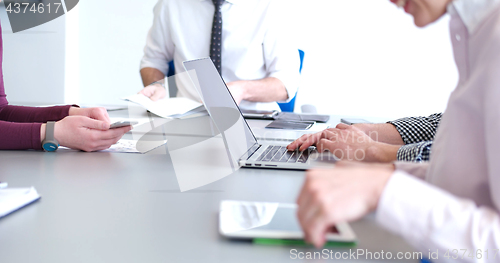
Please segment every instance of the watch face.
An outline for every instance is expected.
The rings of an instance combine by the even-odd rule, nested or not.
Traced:
[[[44,150],[50,152],[57,150],[58,147],[59,146],[51,142],[46,142],[48,143],[44,143],[43,146]]]

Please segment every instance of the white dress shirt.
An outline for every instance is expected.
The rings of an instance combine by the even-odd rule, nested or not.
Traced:
[[[500,0],[456,0],[449,4],[448,11],[451,15],[450,30],[455,59],[460,77],[458,85],[451,95],[435,139],[429,165],[421,165],[396,163],[397,169],[388,183],[382,195],[377,211],[377,221],[386,228],[404,237],[422,251],[427,258],[430,252],[439,252],[439,259],[430,259],[434,262],[448,261],[453,262],[467,261],[478,262],[500,262],[500,176]]]
[[[300,60],[297,47],[291,37],[286,34],[290,30],[283,30],[286,24],[286,16],[280,11],[281,1],[271,0],[226,0],[221,7],[223,24],[222,55],[222,65],[221,72],[223,79],[227,82],[242,80],[258,80],[270,77],[274,77],[282,81],[287,90],[289,99],[293,98],[297,90],[299,74]],[[213,18],[215,9],[212,0],[159,0],[154,10],[154,23],[148,35],[143,58],[141,62],[141,69],[148,67],[157,69],[166,74],[168,70],[168,62],[173,60],[177,74],[185,71],[182,63],[187,60],[209,57],[209,52]],[[198,93],[188,78],[176,76],[176,82],[178,89],[178,96],[185,97],[196,100],[201,100]],[[250,109],[279,109],[277,103],[258,103],[243,101],[239,107]]]

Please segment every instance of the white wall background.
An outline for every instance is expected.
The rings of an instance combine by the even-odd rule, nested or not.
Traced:
[[[419,29],[414,26],[412,18],[387,1],[360,0],[356,1],[334,0],[308,0],[306,4],[301,4],[298,19],[297,34],[301,48],[305,50],[306,55],[298,104],[315,104],[320,112],[355,116],[398,117],[430,114],[444,110],[449,95],[459,78],[454,63],[449,35],[447,17],[424,29]]]
[[[2,25],[2,34],[4,47],[3,54],[3,68],[5,87],[9,103],[28,105],[38,105],[59,104],[64,102],[65,60],[65,17],[61,17],[35,28],[13,34],[10,25],[3,3],[0,6],[0,17]]]
[[[386,1],[361,0],[357,1],[341,0],[287,0],[286,12],[294,15],[295,19],[290,28],[297,37],[299,46],[306,54],[301,87],[297,103],[298,108],[303,104],[315,104],[321,113],[329,113],[342,115],[386,117],[393,118],[412,115],[423,115],[441,111],[445,108],[447,98],[457,81],[457,74],[453,60],[446,18],[424,29],[417,29],[409,16]],[[96,104],[124,104],[118,98],[135,93],[141,89],[142,85],[139,73],[139,63],[147,34],[152,22],[152,9],[157,0],[134,1],[130,0],[83,0],[75,9],[66,15],[66,87],[64,96],[67,103]],[[59,68],[60,64],[52,65],[41,51],[29,56],[47,68]],[[58,93],[57,89],[47,86],[52,95]],[[26,59],[20,50],[15,52],[9,51]],[[31,68],[26,75],[35,74],[36,70]],[[3,68],[10,67],[13,62],[6,62]],[[53,41],[57,41],[57,35],[53,35]],[[11,97],[18,95],[9,92]],[[16,81],[6,80],[11,84]]]
[[[139,65],[145,43],[147,33],[152,24],[153,16],[153,8],[158,0],[142,0],[138,1],[126,0],[84,0],[79,3],[74,11],[69,12],[66,16],[69,21],[68,30],[79,33],[69,37],[67,41],[75,43],[79,47],[71,49],[69,56],[76,58],[67,62],[67,71],[73,72],[72,77],[67,84],[66,97],[83,104],[124,104],[119,98],[137,93],[142,87],[142,83],[139,73]],[[75,68],[79,69],[79,73],[74,73]]]

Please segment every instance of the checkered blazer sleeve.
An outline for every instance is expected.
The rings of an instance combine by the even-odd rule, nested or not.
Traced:
[[[405,145],[400,148],[397,153],[397,160],[399,161],[416,162],[422,162],[429,161],[431,151],[432,141],[427,141],[423,142]]]
[[[393,121],[387,122],[394,125],[400,134],[405,144],[410,144],[433,140],[437,129],[442,117],[442,113],[437,113],[431,115],[427,117],[412,117],[404,118]]]

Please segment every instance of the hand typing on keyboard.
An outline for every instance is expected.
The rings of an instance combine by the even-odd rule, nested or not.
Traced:
[[[312,147],[303,151],[294,150],[296,151],[290,151],[284,146],[268,146],[264,152],[258,157],[257,161],[270,162],[282,162],[293,163],[297,162],[302,163],[306,163],[311,153],[316,152],[315,147]]]

